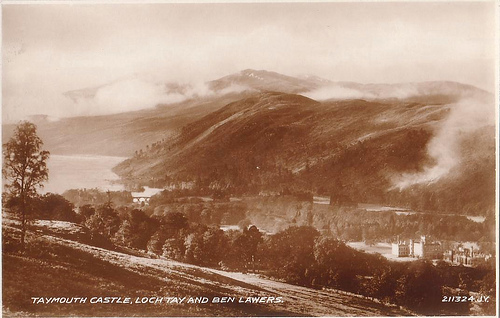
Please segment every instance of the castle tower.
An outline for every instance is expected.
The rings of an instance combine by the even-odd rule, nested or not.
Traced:
[[[422,234],[421,239],[422,244],[426,244],[426,237],[427,236],[423,235]]]

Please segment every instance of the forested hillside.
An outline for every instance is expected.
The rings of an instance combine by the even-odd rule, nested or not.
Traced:
[[[494,164],[495,155],[494,126],[488,116],[493,109],[491,96],[486,92],[454,83],[425,83],[414,86],[420,95],[410,95],[398,98],[382,98],[391,87],[383,86],[367,86],[371,95],[379,94],[378,98],[317,101],[300,95],[277,92],[262,92],[229,104],[182,128],[176,136],[154,144],[118,166],[115,171],[127,181],[159,187],[177,185],[187,181],[201,194],[220,192],[230,195],[257,194],[263,192],[276,193],[291,191],[331,196],[333,204],[347,205],[362,202],[390,204],[422,210],[485,215],[494,212]]]

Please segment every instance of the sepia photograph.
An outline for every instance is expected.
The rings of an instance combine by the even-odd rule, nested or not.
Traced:
[[[348,1],[292,2],[62,1],[6,1],[1,4],[2,68],[2,173],[1,300],[3,317],[319,317],[498,316],[498,196],[499,1]]]

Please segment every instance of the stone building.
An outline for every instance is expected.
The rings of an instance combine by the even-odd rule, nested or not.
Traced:
[[[397,242],[392,244],[392,254],[398,257],[410,257],[432,259],[442,259],[442,248],[441,243],[437,242],[431,242],[427,241],[426,236],[421,236],[420,241],[416,241],[412,239],[410,239],[408,244],[406,241],[402,241],[398,240]]]

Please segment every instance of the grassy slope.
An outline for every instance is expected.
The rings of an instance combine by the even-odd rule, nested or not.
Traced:
[[[266,93],[233,103],[185,127],[177,140],[169,145],[172,150],[168,152],[151,153],[148,159],[129,162],[141,173],[150,168],[160,168],[162,162],[168,161],[170,169],[192,169],[198,166],[209,167],[220,162],[219,157],[229,158],[233,154],[260,156],[278,156],[288,168],[297,169],[304,165],[307,158],[311,160],[334,156],[338,146],[347,146],[360,140],[371,139],[377,140],[388,135],[399,135],[406,130],[423,128],[427,130],[433,130],[433,122],[441,120],[446,114],[446,107],[439,105],[425,107],[421,104],[388,102],[382,103],[359,100],[319,103],[301,96],[276,93]],[[152,170],[150,174],[157,174],[157,170]],[[393,137],[385,142],[391,143]]]
[[[351,316],[368,316],[407,315],[407,313],[394,308],[390,308],[355,295],[349,295],[330,290],[319,291],[269,280],[250,274],[232,273],[185,264],[164,259],[152,259],[145,257],[133,256],[84,244],[68,239],[59,238],[60,228],[56,231],[49,226],[44,229],[45,234],[31,240],[31,246],[26,256],[3,250],[3,315],[8,316],[208,316]],[[119,296],[126,297],[163,296],[167,297],[202,296],[208,297],[219,296],[243,297],[250,296],[283,296],[284,304],[147,304],[32,304],[30,297],[89,297],[93,296]],[[4,244],[17,236],[17,231],[13,225],[4,223],[3,230]]]
[[[220,174],[231,182],[246,184],[249,179],[259,179],[270,185],[280,183],[268,176],[278,174],[277,169],[286,169],[295,173],[303,173],[307,164],[321,169],[315,175],[327,175],[338,172],[329,170],[328,164],[359,141],[363,141],[374,149],[373,157],[378,160],[366,169],[373,171],[381,170],[383,161],[392,160],[390,169],[402,171],[421,165],[426,153],[425,146],[437,122],[447,115],[447,108],[442,105],[425,106],[421,104],[389,101],[383,103],[358,100],[319,103],[298,95],[274,93],[265,93],[258,96],[232,103],[183,128],[182,133],[176,140],[162,145],[160,150],[151,151],[145,156],[128,160],[115,169],[120,175],[141,178],[184,175],[187,180],[199,177],[214,178],[209,174]],[[412,154],[405,157],[394,155],[395,151],[403,151],[401,145],[408,144],[408,132],[421,130],[426,131],[417,145],[413,143]],[[315,183],[319,187],[331,182],[321,181]],[[232,176],[229,171],[235,171]]]

